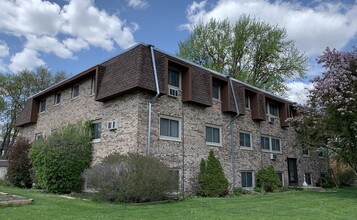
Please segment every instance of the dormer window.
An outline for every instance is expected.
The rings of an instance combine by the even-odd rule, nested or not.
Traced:
[[[250,110],[251,109],[250,102],[250,96],[247,96],[246,94],[245,99],[245,105],[246,109]]]
[[[221,100],[220,89],[220,85],[218,83],[214,82],[212,86],[212,98],[215,100],[221,101],[219,100]]]
[[[278,117],[278,106],[275,104],[268,102],[267,105],[267,113],[269,116]]]
[[[168,82],[169,86],[174,87],[180,89],[181,87],[181,75],[180,71],[179,71],[175,69],[170,68],[168,74]]]
[[[40,102],[39,111],[40,113],[45,111],[46,109],[46,99],[42,99]]]

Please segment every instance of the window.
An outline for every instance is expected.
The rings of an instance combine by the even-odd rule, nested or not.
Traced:
[[[280,139],[271,137],[261,136],[261,149],[265,151],[280,152],[281,152],[281,150]]]
[[[253,147],[251,145],[251,134],[242,132],[239,133],[240,144],[241,148],[249,148]]]
[[[308,185],[312,185],[311,177],[311,173],[305,173],[305,181]]]
[[[302,152],[303,152],[303,156],[309,156],[310,154],[309,155],[309,150],[307,149],[303,149]]]
[[[284,186],[283,176],[283,172],[276,172],[277,175],[281,183],[281,186]]]
[[[177,70],[169,68],[171,69],[169,69],[168,84],[173,87],[180,88],[180,84],[181,82],[180,77],[181,79],[180,75],[181,76],[180,72]]]
[[[95,76],[91,78],[91,95],[95,94]]]
[[[246,109],[250,109],[251,108],[250,105],[250,96],[245,96],[245,105]]]
[[[36,133],[35,136],[35,141],[37,141],[41,139],[43,139],[43,134],[41,131],[40,133]]]
[[[221,100],[220,95],[220,86],[219,84],[214,82],[212,88],[212,98],[215,100]]]
[[[93,121],[92,124],[92,137],[93,141],[99,141],[101,137],[102,123],[101,121]]]
[[[270,148],[270,138],[268,137],[261,136],[261,149],[266,150],[268,150],[269,152]]]
[[[269,116],[278,117],[278,106],[275,104],[268,102],[267,107],[267,113]]]
[[[54,99],[54,104],[56,105],[60,103],[61,101],[61,93],[59,92],[60,93],[56,93]]]
[[[206,143],[210,145],[221,145],[221,128],[217,126],[209,125],[207,126],[206,127]]]
[[[180,120],[175,118],[167,117],[161,117],[160,120],[160,138],[164,139],[175,140],[180,140]]]
[[[77,84],[73,86],[72,89],[72,98],[78,97],[79,95],[79,85]]]
[[[46,109],[46,99],[42,99],[40,102],[39,111],[40,113],[45,111]]]
[[[241,176],[242,188],[251,187],[253,187],[253,175],[251,171],[243,171],[242,173],[241,171]]]

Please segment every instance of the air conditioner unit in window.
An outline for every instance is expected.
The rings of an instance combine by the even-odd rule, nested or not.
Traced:
[[[274,118],[269,116],[268,119],[269,124],[270,123],[274,123]]]
[[[277,158],[277,154],[271,153],[270,156],[271,161],[272,160],[276,160]]]
[[[178,97],[178,89],[174,88],[169,88],[169,96],[176,97]]]
[[[116,122],[114,119],[113,121],[109,121],[108,124],[108,129],[110,130],[114,130],[118,127],[116,127]]]

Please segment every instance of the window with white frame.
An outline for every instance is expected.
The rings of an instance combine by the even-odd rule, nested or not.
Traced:
[[[261,149],[264,151],[277,152],[281,152],[281,142],[279,138],[270,137],[266,136],[261,136],[261,141],[260,146],[261,144]]]
[[[278,106],[276,104],[269,102],[267,104],[267,112],[268,116],[272,117],[276,117],[280,116],[278,114]]]
[[[179,70],[173,68],[169,68],[168,75],[168,85],[175,88],[180,89],[181,87],[181,74]]]
[[[253,187],[253,172],[251,171],[242,171],[241,174],[241,180],[242,188],[248,188]]]
[[[245,98],[245,105],[246,109],[250,110],[251,109],[250,100],[250,96],[246,95]]]
[[[35,135],[35,141],[37,141],[41,139],[43,139],[43,133],[41,132],[37,133]]]
[[[40,102],[39,111],[40,113],[45,111],[46,109],[46,99],[42,99]]]
[[[216,145],[220,146],[222,145],[221,136],[221,127],[213,125],[206,125],[206,143],[210,145]]]
[[[279,171],[277,172],[276,173],[281,183],[281,186],[284,186],[283,174],[284,173]]]
[[[79,95],[79,84],[77,84],[73,86],[72,89],[72,98],[78,97]]]
[[[161,116],[160,119],[160,137],[161,139],[176,140],[180,140],[181,138],[181,124],[180,119],[171,117],[163,116]]]
[[[303,152],[303,156],[309,156],[310,154],[309,150],[307,149],[303,149],[302,152]]]
[[[220,87],[219,83],[215,82],[213,82],[212,89],[212,98],[215,100],[221,101],[219,100],[221,100]]]
[[[54,104],[56,105],[60,104],[61,100],[61,92],[59,92],[55,94],[54,100]]]
[[[92,122],[92,137],[93,141],[100,141],[101,137],[102,129],[102,122],[99,120],[97,120]]]
[[[91,79],[91,95],[95,94],[95,77],[94,75]]]
[[[305,173],[305,181],[308,185],[312,185],[311,177],[311,173]]]
[[[239,135],[240,147],[243,148],[247,148],[251,149],[252,148],[251,139],[251,134],[249,133],[244,132],[240,132]]]

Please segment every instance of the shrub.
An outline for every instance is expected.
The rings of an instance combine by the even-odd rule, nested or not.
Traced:
[[[257,176],[257,187],[261,187],[264,191],[268,192],[272,192],[278,188],[281,187],[281,183],[279,178],[275,171],[273,166],[271,165],[258,171]]]
[[[31,148],[31,143],[30,145],[29,140],[22,138],[20,138],[12,145],[10,149],[9,160],[9,165],[6,177],[7,181],[12,185],[16,186],[17,187],[24,187],[29,188],[32,186],[31,169],[31,165],[28,156],[29,149]]]
[[[104,158],[103,162],[90,168],[85,171],[84,176],[87,181],[87,186],[97,191],[97,199],[105,201],[116,202],[146,202],[163,200],[167,198],[167,193],[173,190],[178,190],[178,174],[169,169],[165,164],[152,157],[149,158],[138,154],[129,154],[125,156],[116,153]]]
[[[355,172],[351,169],[346,169],[337,173],[336,176],[339,186],[349,186],[353,183],[356,178],[356,176]]]
[[[226,196],[228,193],[228,181],[225,176],[220,162],[214,155],[213,151],[211,149],[207,161],[202,158],[200,165],[200,172],[198,178],[199,187],[198,188],[197,194],[201,196],[207,197],[211,197]]]
[[[49,136],[34,143],[34,144],[29,153],[30,159],[34,170],[37,183],[39,187],[49,192],[60,193],[67,193],[73,191],[79,191],[81,188],[83,171],[90,166],[92,155],[92,147],[91,140],[90,123],[83,124],[68,125],[61,128],[54,132]]]
[[[327,188],[332,188],[336,187],[336,184],[331,176],[328,176],[324,177],[320,177],[317,181],[315,185],[318,187]]]

